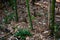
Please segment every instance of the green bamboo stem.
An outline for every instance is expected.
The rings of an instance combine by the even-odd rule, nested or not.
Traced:
[[[27,9],[28,11],[29,21],[31,29],[33,29],[32,21],[30,12],[29,5],[29,0],[26,0]]]
[[[54,31],[55,19],[55,4],[56,0],[52,0],[51,9],[50,20],[50,28],[52,31],[52,35],[54,35]]]
[[[16,22],[18,22],[18,18],[17,7],[17,0],[14,0],[14,4],[13,7],[15,14],[16,12],[15,18]]]

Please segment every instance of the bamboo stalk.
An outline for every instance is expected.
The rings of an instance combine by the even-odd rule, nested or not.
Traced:
[[[30,9],[29,4],[29,0],[26,0],[27,9],[28,11],[29,21],[31,29],[33,29],[32,21],[30,11],[29,7]]]
[[[17,0],[13,0],[14,2],[14,6],[12,6],[16,8],[13,8],[16,14],[15,13],[15,18],[16,22],[18,22],[18,18],[17,7]]]
[[[50,8],[51,6],[50,1],[52,0],[48,0],[48,28],[50,25]]]
[[[55,37],[55,35],[54,31],[55,29],[54,30],[55,23],[55,4],[56,0],[52,0],[51,9],[50,20],[50,29],[52,30],[51,34]]]

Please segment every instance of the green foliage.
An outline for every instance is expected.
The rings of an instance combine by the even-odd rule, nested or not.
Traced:
[[[32,15],[31,18],[33,20],[36,18]]]
[[[32,35],[28,29],[19,29],[18,32],[15,33],[15,36],[20,36],[21,38],[21,39],[25,40],[26,38],[26,36],[32,36]]]
[[[60,29],[58,24],[55,24],[54,29],[54,33],[56,38],[60,38],[60,37],[59,33]]]
[[[15,14],[15,21],[18,22],[18,18],[17,7],[17,0],[8,0],[9,6],[11,7]]]
[[[31,28],[32,30],[33,28],[32,21],[30,12],[29,1],[30,0],[26,0],[27,9],[28,11],[29,21]]]
[[[12,5],[12,9],[13,9],[15,13],[15,17],[16,19],[15,18],[16,22],[18,22],[18,18],[17,7],[17,0],[13,0],[12,2],[13,4]]]
[[[9,23],[9,21],[14,20],[14,18],[15,14],[13,12],[11,13],[6,10],[4,10],[4,11],[6,15],[6,17],[4,17],[3,22],[5,23]]]
[[[9,20],[7,15],[6,16],[5,18],[4,16],[3,22],[7,24],[9,21],[7,20]],[[4,10],[5,14],[9,14],[8,13],[8,11],[6,10]]]
[[[13,10],[16,10],[17,3],[16,0],[10,0],[10,4]]]
[[[18,15],[17,10],[17,5],[16,0],[9,0],[9,4],[12,8],[14,11],[13,12],[15,13],[11,13],[6,10],[4,10],[4,11],[6,15],[6,16],[3,20],[4,23],[9,23],[9,20],[13,19],[14,21],[14,16],[17,23],[18,19]]]

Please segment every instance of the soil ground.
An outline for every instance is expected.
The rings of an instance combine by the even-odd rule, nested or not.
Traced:
[[[51,30],[49,29],[49,27],[48,27],[48,2],[47,1],[45,1],[43,3],[41,1],[36,1],[34,6],[34,5],[31,3],[31,0],[30,0],[29,6],[30,5],[30,12],[31,12],[31,15],[34,18],[32,19],[33,28],[34,28],[34,30],[30,31],[33,35],[32,37],[29,37],[30,36],[26,37],[26,40],[54,40],[54,37],[53,37],[50,35]],[[19,22],[16,23],[15,21],[11,21],[11,23],[10,24],[1,24],[2,26],[4,26],[4,29],[0,30],[0,40],[22,40],[17,38],[17,37],[15,37],[12,34],[14,34],[15,31],[16,31],[16,29],[15,30],[13,29],[14,27],[17,26],[17,28],[29,28],[31,26],[29,24],[28,12],[27,12],[27,8],[26,8],[26,1],[25,0],[17,0],[17,9],[18,11],[17,12],[18,12],[18,18],[19,18]],[[56,18],[55,18],[56,20],[55,21],[56,21],[56,23],[60,24],[60,9],[59,9],[59,12],[57,12],[58,9],[58,7],[56,8]],[[0,11],[1,14],[0,14],[0,21],[1,21],[0,23],[2,22],[3,17],[5,17],[5,15],[4,12],[3,12],[4,10],[2,10]],[[11,7],[9,7],[7,8],[9,12],[12,12],[13,11]],[[6,28],[8,29],[7,31]],[[12,33],[11,35],[10,32]],[[11,31],[9,32],[9,30]],[[41,6],[40,5],[41,4]],[[60,7],[59,7],[60,8]]]

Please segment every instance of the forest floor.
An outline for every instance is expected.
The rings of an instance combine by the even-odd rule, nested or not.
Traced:
[[[28,36],[28,37],[26,37],[26,40],[54,40],[54,37],[52,37],[50,34],[51,33],[51,30],[49,29],[49,27],[48,27],[48,2],[44,1],[43,4],[40,1],[37,1],[35,2],[35,5],[32,5],[32,3],[31,2],[29,4],[30,5],[30,12],[31,12],[31,16],[32,16],[32,24],[33,24],[33,28],[34,30],[32,30],[30,31],[34,35],[31,37]],[[19,18],[19,22],[11,21],[11,23],[10,24],[0,24],[5,27],[2,30],[0,30],[0,40],[21,40],[21,39],[19,39],[17,37],[15,37],[12,35],[13,34],[17,31],[17,29],[12,29],[15,28],[17,26],[17,28],[29,28],[31,26],[29,24],[28,12],[27,13],[26,2],[24,0],[19,0],[17,1],[18,4],[17,4],[17,10],[18,10],[18,18]],[[60,24],[60,14],[58,13],[56,16],[56,19],[57,21],[56,21],[57,23]],[[13,10],[11,9],[11,7],[9,7],[7,8],[9,12],[12,12]],[[5,13],[2,11],[2,13]],[[6,27],[8,30],[6,30]],[[2,19],[0,19],[1,21]],[[42,4],[42,5],[41,4]],[[40,5],[41,5],[41,6]],[[59,15],[58,14],[59,14]],[[4,16],[4,15],[3,15]],[[59,22],[59,23],[58,22]],[[11,33],[12,33],[12,34]]]

